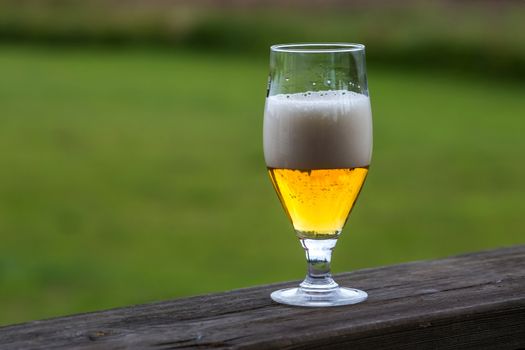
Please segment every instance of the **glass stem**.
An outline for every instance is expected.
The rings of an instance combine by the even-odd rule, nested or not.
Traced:
[[[306,253],[308,267],[307,276],[300,286],[305,292],[317,292],[330,291],[338,287],[338,284],[332,278],[330,267],[332,251],[337,243],[337,239],[300,239],[302,245]]]

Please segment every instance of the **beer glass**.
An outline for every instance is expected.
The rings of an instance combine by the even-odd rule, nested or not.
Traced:
[[[281,203],[292,224],[306,254],[308,269],[306,278],[299,287],[275,291],[270,295],[273,300],[283,304],[318,307],[342,305],[359,303],[367,298],[367,293],[357,289],[341,287],[333,280],[330,270],[331,254],[364,183],[371,159],[372,145],[372,117],[367,85],[364,45],[359,44],[339,43],[277,44],[271,47],[269,80],[264,115],[264,154],[269,176]]]

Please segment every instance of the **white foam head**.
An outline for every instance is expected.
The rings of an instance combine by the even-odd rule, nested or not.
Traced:
[[[372,150],[372,118],[369,98],[364,95],[347,91],[321,91],[284,95],[276,95],[268,97],[266,101],[264,121],[264,153],[267,166],[274,168],[303,169],[317,169],[350,168],[368,166],[370,162]]]

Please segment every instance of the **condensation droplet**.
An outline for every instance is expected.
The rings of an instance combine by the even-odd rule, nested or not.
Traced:
[[[290,79],[287,77],[285,77],[285,81],[288,82]]]
[[[316,86],[316,83],[314,82],[311,84],[314,86]]]
[[[326,82],[328,86],[329,85],[331,84],[331,80],[327,80]]]

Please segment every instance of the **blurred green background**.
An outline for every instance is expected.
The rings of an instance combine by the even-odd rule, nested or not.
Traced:
[[[518,1],[451,2],[323,1],[93,1],[0,1],[0,325],[10,323],[301,278],[305,267],[303,253],[267,177],[262,151],[262,119],[270,44],[279,42],[342,41],[366,43],[375,133],[373,165],[365,188],[333,256],[336,272],[524,243],[525,147],[525,5]]]

